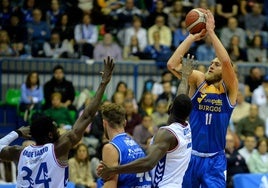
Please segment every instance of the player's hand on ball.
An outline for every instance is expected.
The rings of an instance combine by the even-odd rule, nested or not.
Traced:
[[[202,29],[200,33],[193,34],[195,42],[196,41],[198,41],[206,37],[207,31],[206,29]]]
[[[206,14],[205,12],[206,22],[206,29],[209,33],[209,31],[214,31],[215,27],[215,22],[213,14],[212,15],[211,11],[207,10]]]

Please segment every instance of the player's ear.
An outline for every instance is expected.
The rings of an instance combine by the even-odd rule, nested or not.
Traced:
[[[48,133],[48,138],[51,139],[53,139],[53,133],[51,132]]]

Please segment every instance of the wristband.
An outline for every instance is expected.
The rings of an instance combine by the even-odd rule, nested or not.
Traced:
[[[21,137],[22,136],[22,132],[18,129],[14,131],[19,135],[17,136]]]

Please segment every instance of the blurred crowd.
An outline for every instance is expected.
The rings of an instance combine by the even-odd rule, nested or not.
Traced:
[[[151,59],[160,62],[166,62],[176,47],[184,40],[188,33],[185,27],[185,16],[190,9],[199,7],[211,10],[215,17],[216,23],[216,29],[222,42],[230,54],[231,58],[234,62],[267,62],[268,35],[267,31],[268,19],[268,3],[263,0],[236,0],[232,1],[216,0],[134,0],[24,0],[1,0],[0,9],[0,56],[22,57],[75,58],[101,60],[109,54],[118,61],[125,60]],[[208,37],[192,46],[191,53],[195,55],[198,61],[207,61],[216,55]]]
[[[0,15],[1,28],[0,35],[0,56],[27,58],[31,57],[64,58],[81,58],[101,60],[108,55],[112,56],[116,61],[127,60],[151,59],[165,63],[175,49],[189,34],[186,29],[184,19],[188,11],[195,7],[210,9],[215,16],[216,28],[222,42],[227,49],[233,62],[246,62],[267,63],[268,36],[267,32],[268,20],[268,1],[246,0],[235,1],[213,0],[196,0],[192,1],[178,0],[120,0],[77,0],[27,0],[23,1],[7,0],[1,0]],[[226,137],[227,177],[228,187],[232,187],[232,178],[235,173],[268,173],[268,151],[267,147],[268,125],[268,78],[258,66],[251,68],[246,76],[239,74],[236,63],[234,65],[239,81],[239,92],[236,107],[233,112]],[[76,91],[72,81],[66,79],[64,75],[64,66],[58,65],[54,67],[51,79],[45,83],[40,83],[38,72],[34,71],[29,73],[21,86],[21,99],[19,105],[19,112],[25,122],[29,122],[38,115],[45,114],[53,118],[58,125],[59,131],[63,132],[70,129],[83,110],[90,102],[95,93],[87,88],[81,91]],[[103,97],[103,104],[112,102],[122,105],[126,111],[126,125],[125,130],[146,150],[151,138],[160,126],[166,125],[168,117],[168,107],[175,96],[179,82],[169,71],[163,70],[159,75],[159,80],[145,80],[141,98],[137,99],[133,91],[123,80],[118,83],[111,98]],[[78,187],[95,187],[96,176],[95,168],[101,158],[101,150],[103,145],[108,142],[103,133],[101,113],[98,112],[86,131],[84,136],[80,143],[70,154],[70,181],[74,182]],[[209,37],[193,45],[190,51],[198,61],[211,61],[215,56]],[[14,181],[14,164],[0,163],[0,180],[5,181]],[[196,69],[205,72],[207,68],[201,64]]]

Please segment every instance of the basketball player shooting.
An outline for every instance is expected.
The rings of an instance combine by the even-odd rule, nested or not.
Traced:
[[[200,32],[195,34],[191,34],[179,45],[174,53],[169,60],[167,65],[169,69],[176,77],[181,78],[181,68],[182,66],[180,57],[185,55],[193,42],[200,40],[208,35],[211,39],[217,57],[211,60],[210,66],[205,74],[196,70],[193,71],[188,80],[189,86],[189,96],[192,100],[193,108],[189,118],[192,132],[192,152],[191,159],[183,180],[183,187],[187,188],[208,187],[213,188],[226,187],[225,177],[226,175],[226,161],[224,151],[226,139],[225,138],[230,117],[236,103],[236,99],[238,91],[238,82],[229,57],[228,53],[215,33],[215,23],[214,18],[211,12],[207,10],[205,13],[206,23],[206,28]]]

